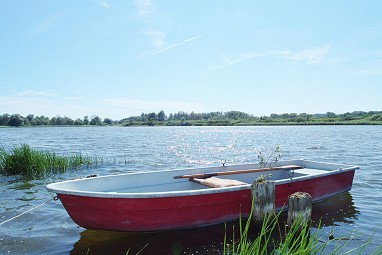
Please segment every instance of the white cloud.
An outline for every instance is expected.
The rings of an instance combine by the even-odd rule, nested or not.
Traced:
[[[139,57],[138,59],[146,59],[153,56],[163,53],[167,51],[178,47],[188,43],[197,39],[203,36],[204,35],[196,35],[198,36],[191,37],[182,41],[182,42],[172,44],[166,47],[149,52]]]
[[[312,64],[317,64],[321,62],[326,56],[330,48],[330,44],[325,44],[325,45],[310,49],[306,50],[304,50],[288,54],[282,55],[284,56],[288,59],[293,61],[294,62],[300,62],[305,61]]]
[[[119,110],[124,111],[126,116],[135,115],[140,115],[143,111],[144,113],[153,112],[158,112],[163,109],[166,113],[172,113],[180,111],[190,112],[193,111],[201,112],[205,109],[201,104],[197,103],[188,102],[180,101],[168,101],[164,100],[156,101],[133,99],[122,97],[115,98],[110,98],[104,99],[105,104],[109,106],[114,108],[118,108]],[[131,114],[126,115],[127,111]]]
[[[372,67],[368,69],[360,69],[353,71],[345,73],[343,74],[346,76],[351,76],[349,77],[356,76],[364,76],[362,77],[371,76],[378,76],[382,75],[382,68],[378,67],[374,68],[375,67]]]
[[[155,18],[156,10],[154,5],[151,0],[135,0],[134,3],[138,10],[138,18],[140,18],[146,25],[146,30],[143,34],[147,36],[150,42],[150,43],[154,45],[156,49],[160,49],[164,46],[165,42],[166,34],[160,29],[159,29]]]
[[[63,99],[67,100],[78,101],[76,100],[81,100],[84,98],[81,96],[73,96],[71,97],[64,97]]]
[[[230,66],[235,64],[252,59],[262,57],[266,55],[265,53],[247,52],[249,53],[245,53],[230,59],[229,57],[224,54],[220,54],[221,58],[222,59],[224,63],[223,65],[215,66],[214,69],[219,69]]]
[[[98,108],[94,109],[91,107],[95,107],[84,101],[83,97],[78,96],[64,97],[60,97],[56,91],[42,91],[26,90],[24,91],[16,92],[14,96],[6,96],[0,97],[0,108],[4,113],[17,114],[15,113],[25,116],[29,114],[42,115],[50,117],[57,116],[67,116],[71,118],[76,118],[97,113]]]
[[[56,97],[59,95],[56,92],[52,91],[40,91],[28,90],[24,90],[26,91],[16,92],[16,96],[21,97],[52,97]]]
[[[89,107],[83,105],[68,103],[63,102],[56,98],[52,98],[40,97],[39,98],[33,97],[18,96],[14,97],[0,97],[0,109],[3,109],[4,112],[11,114],[20,114],[24,116],[29,115],[27,114],[44,115],[50,117],[56,116],[58,115],[63,116],[67,116],[73,118],[84,116],[82,113],[90,112]]]
[[[95,3],[96,3],[105,8],[111,8],[111,7],[110,3],[106,0],[91,0]]]
[[[273,50],[261,52],[249,52],[235,56],[230,58],[224,54],[219,54],[224,64],[217,66],[215,66],[214,69],[219,69],[223,68],[246,61],[257,58],[266,57],[281,57],[288,60],[294,62],[292,63],[299,62],[306,62],[310,64],[318,64],[324,60],[330,48],[330,44],[326,44],[315,48],[299,51],[294,52],[290,50]]]
[[[138,57],[138,59],[145,59],[155,55],[157,55],[190,42],[202,36],[202,35],[195,36],[184,40],[184,41],[177,43],[170,44],[166,44],[167,35],[164,31],[164,29],[160,28],[159,24],[161,23],[157,21],[158,15],[156,15],[158,11],[155,6],[151,0],[135,0],[133,4],[137,7],[138,13],[137,17],[145,23],[146,27],[145,31],[142,33],[147,36],[150,42],[155,48],[154,50],[143,54],[142,56]]]
[[[156,31],[149,31],[145,33],[145,34],[149,36],[151,42],[157,49],[161,49],[165,42],[164,40],[166,36],[165,33],[159,30],[154,30]]]
[[[101,6],[102,6],[106,8],[110,8],[112,6],[106,1],[100,1]]]
[[[153,5],[151,0],[135,0],[134,3],[134,4],[138,9],[138,14],[140,17],[144,16],[148,16],[147,15],[154,12],[154,5]]]
[[[191,112],[205,112],[206,110],[203,104],[196,102],[192,102],[160,100],[147,100],[133,99],[122,97],[110,98],[98,100],[90,100],[80,97],[55,97],[37,96],[45,93],[22,93],[17,96],[8,96],[0,97],[0,109],[2,109],[2,113],[19,114],[26,117],[28,114],[43,115],[48,117],[61,116],[66,116],[73,119],[80,118],[87,116],[97,115],[103,118],[109,118],[117,120],[132,116],[137,116],[142,113],[157,112],[163,110],[168,114],[180,111]]]

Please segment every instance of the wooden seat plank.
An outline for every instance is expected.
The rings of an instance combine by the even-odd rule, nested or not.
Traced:
[[[190,181],[195,182],[208,187],[212,188],[216,188],[227,187],[243,185],[247,185],[248,184],[237,180],[228,179],[224,179],[215,177],[211,177],[209,178],[204,179],[194,178],[190,178]]]

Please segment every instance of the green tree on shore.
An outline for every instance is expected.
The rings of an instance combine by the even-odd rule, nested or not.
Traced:
[[[8,122],[9,127],[10,126],[17,127],[22,126],[24,125],[24,121],[23,116],[22,118],[20,114],[13,114],[10,118]]]

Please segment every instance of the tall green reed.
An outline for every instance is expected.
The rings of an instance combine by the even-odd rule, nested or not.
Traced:
[[[59,155],[53,152],[44,151],[30,148],[30,146],[26,144],[22,144],[21,146],[12,148],[7,150],[6,148],[0,148],[0,173],[6,175],[20,175],[28,177],[42,177],[51,174],[63,173],[70,170],[75,170],[84,167],[90,167],[99,164],[99,159],[95,157],[84,156],[79,153],[71,155]]]
[[[345,248],[351,241],[351,239],[346,242],[342,242],[338,245],[335,239],[331,240],[323,240],[320,236],[320,223],[317,227],[317,230],[312,233],[309,222],[304,221],[300,218],[295,219],[291,225],[287,226],[284,221],[280,219],[281,212],[273,215],[267,215],[261,225],[257,227],[253,228],[252,213],[244,224],[240,219],[239,226],[239,237],[232,236],[232,240],[229,244],[225,235],[224,239],[224,255],[282,255],[286,254],[291,255],[334,255],[357,254],[364,254],[364,250],[372,241],[371,236],[366,242],[355,248],[347,249]],[[382,246],[378,246],[373,252],[369,253],[371,255],[382,255]],[[252,234],[251,231],[256,233],[255,238]]]

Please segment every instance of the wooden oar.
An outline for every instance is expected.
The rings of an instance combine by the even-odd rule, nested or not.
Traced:
[[[288,170],[300,169],[304,168],[302,166],[294,165],[286,165],[284,166],[268,168],[255,169],[237,170],[221,172],[202,173],[196,174],[192,174],[176,176],[172,177],[175,179],[186,178],[209,178],[215,176],[231,175],[236,174],[240,174],[258,172],[281,170],[289,169]]]

